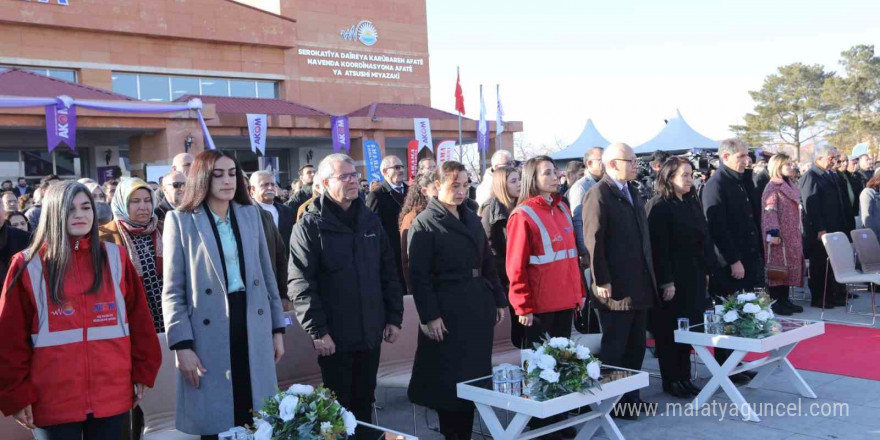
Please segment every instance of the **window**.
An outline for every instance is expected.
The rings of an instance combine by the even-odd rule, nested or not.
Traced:
[[[0,176],[4,176],[3,179],[9,179],[15,181],[20,174],[19,163],[19,151],[0,151]],[[2,71],[1,67],[0,71]]]
[[[45,150],[37,150],[21,151],[21,157],[24,167],[24,176],[38,179],[50,174],[55,174],[63,178],[79,177],[81,174],[81,162],[79,156],[75,153],[66,148],[62,148],[50,153]]]
[[[256,86],[254,81],[230,80],[230,96],[237,97],[247,97],[256,98]]]
[[[0,66],[0,72],[7,70],[13,67],[20,68],[21,70],[53,78],[71,82],[76,82],[76,75],[74,70],[66,69],[57,69],[35,68],[15,66]]]
[[[258,81],[257,84],[257,97],[262,98],[276,98],[276,83],[272,82]]]
[[[138,75],[139,85],[139,89],[140,95],[139,99],[147,101],[170,101],[170,89],[169,78],[164,76],[150,75]]]
[[[138,99],[137,75],[120,73],[112,73],[112,79],[113,91],[120,94],[121,94]]]
[[[200,95],[199,84],[199,79],[192,77],[171,77],[171,99],[174,100],[182,96],[189,95]]]
[[[151,101],[164,101],[175,100],[186,95],[198,95],[273,98],[277,98],[277,82],[269,81],[259,81],[243,79],[173,76],[112,72],[113,91],[142,100]]]

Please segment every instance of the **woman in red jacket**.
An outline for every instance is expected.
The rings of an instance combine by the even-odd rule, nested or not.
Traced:
[[[13,257],[0,300],[0,380],[0,411],[15,418],[21,425],[32,430],[37,440],[118,440],[126,414],[143,396],[144,388],[153,386],[161,361],[161,352],[142,284],[125,251],[113,244],[99,241],[93,199],[85,186],[75,182],[61,182],[50,185],[43,199],[43,211],[34,241],[29,248]]]
[[[507,253],[506,270],[510,282],[508,294],[510,303],[520,323],[525,326],[525,342],[529,348],[545,336],[570,338],[574,310],[582,308],[585,295],[585,289],[580,273],[575,235],[569,209],[558,194],[559,182],[553,160],[546,156],[538,156],[525,162],[522,173],[521,189],[518,206],[512,211],[507,224]],[[555,418],[533,419],[532,428],[551,423]],[[574,428],[561,431],[564,437],[574,438]]]

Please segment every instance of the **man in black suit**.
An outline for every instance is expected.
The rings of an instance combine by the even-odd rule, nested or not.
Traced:
[[[368,208],[379,216],[383,227],[388,236],[394,255],[400,283],[404,282],[403,271],[401,261],[401,242],[398,219],[409,187],[404,183],[405,177],[405,168],[400,159],[394,156],[386,156],[382,161],[380,167],[384,180],[379,188],[369,193],[366,198],[366,204]],[[404,292],[406,291],[404,284]]]
[[[622,142],[607,146],[601,158],[607,173],[587,194],[583,203],[584,239],[589,255],[595,287],[592,302],[597,306],[603,334],[599,356],[603,363],[636,370],[641,369],[645,354],[647,311],[658,302],[646,212],[638,188],[633,182],[637,176],[636,158],[631,148]],[[613,416],[634,420],[645,402],[640,399],[638,390],[625,394],[621,401],[632,405],[617,407]]]
[[[858,169],[856,174],[858,174],[862,182],[862,186],[865,187],[867,186],[867,182],[873,177],[874,171],[874,162],[871,156],[867,154],[864,154],[858,157]]]
[[[739,139],[734,138],[722,141],[718,151],[720,158],[720,168],[708,179],[703,188],[701,197],[718,264],[710,280],[709,292],[716,297],[728,297],[738,291],[764,286],[764,267],[761,225],[761,196],[756,193],[753,179],[746,169],[749,159],[746,145]],[[715,357],[721,365],[730,356],[731,350],[715,349]],[[751,375],[739,374],[730,378],[737,382],[746,382]]]
[[[251,196],[258,205],[272,215],[274,222],[284,241],[284,243],[289,244],[294,222],[294,214],[290,207],[284,205],[276,201],[276,183],[272,174],[267,171],[255,171],[250,178],[250,192]]]
[[[845,287],[835,282],[831,268],[828,266],[828,281],[826,285],[827,252],[820,238],[827,233],[836,232],[844,232],[848,226],[847,216],[851,213],[844,204],[841,196],[839,176],[834,170],[838,154],[832,146],[825,144],[816,147],[813,166],[805,173],[800,182],[800,193],[802,204],[802,219],[804,239],[804,251],[810,262],[810,274],[809,285],[812,297],[811,306],[822,307],[822,299],[827,287],[828,292],[825,307],[830,308],[836,305],[844,305]]]
[[[315,167],[310,164],[305,164],[299,170],[299,180],[301,183],[301,189],[297,191],[292,191],[287,205],[295,215],[299,211],[300,206],[313,197],[313,185],[315,173]]]

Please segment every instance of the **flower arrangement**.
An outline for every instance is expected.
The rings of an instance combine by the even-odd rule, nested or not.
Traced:
[[[355,416],[340,405],[331,391],[322,387],[314,388],[308,385],[294,384],[286,391],[280,391],[274,396],[269,398],[264,402],[262,410],[255,414],[254,440],[342,440],[354,434],[357,423]]]
[[[765,293],[741,293],[729,297],[723,304],[722,318],[724,322],[724,334],[755,338],[770,333],[775,323],[771,306],[773,302]]]
[[[541,344],[535,343],[535,350],[524,350],[523,354],[527,376],[527,390],[530,396],[538,400],[546,400],[576,392],[585,392],[595,387],[601,387],[599,380],[600,378],[601,362],[591,354],[589,348],[577,344],[568,338],[556,337],[550,337],[548,333]]]

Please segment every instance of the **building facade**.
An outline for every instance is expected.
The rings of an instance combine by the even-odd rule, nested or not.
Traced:
[[[385,155],[393,154],[405,161],[407,143],[414,137],[413,118],[430,118],[434,142],[458,138],[458,115],[431,108],[427,22],[425,0],[47,0],[0,0],[0,95],[52,97],[63,93],[79,99],[131,100],[165,102],[201,98],[205,104],[203,113],[217,148],[233,151],[248,171],[269,167],[279,170],[282,183],[294,178],[300,166],[316,162],[332,151],[330,116],[350,116],[351,156],[363,161],[363,141],[376,140]],[[193,112],[140,115],[80,110],[76,153],[64,147],[47,152],[43,109],[0,109],[0,178],[37,177],[52,173],[67,177],[96,177],[100,168],[120,163],[133,174],[145,176],[150,168],[168,165],[175,154],[203,149],[201,130]],[[247,113],[268,114],[266,157],[251,152],[246,121]],[[522,123],[511,122],[502,135],[501,146],[512,149],[512,133],[522,129]],[[465,143],[475,138],[476,122],[466,118],[463,123]]]

